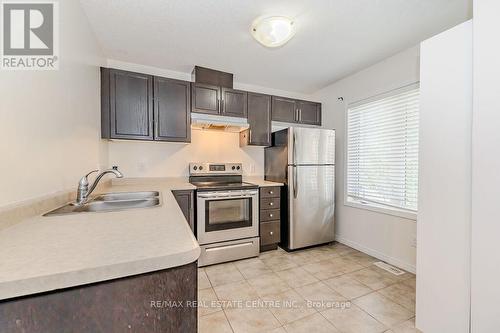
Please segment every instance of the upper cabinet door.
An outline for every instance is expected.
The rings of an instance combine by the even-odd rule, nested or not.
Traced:
[[[155,104],[155,140],[164,141],[190,142],[190,136],[191,132],[190,125],[190,82],[181,81],[167,78],[155,77],[154,80]]]
[[[109,88],[110,126],[110,138],[123,139],[132,139],[153,140],[153,107],[152,103],[153,95],[153,81],[152,76],[118,70],[109,70]],[[102,89],[106,91],[107,86]]]
[[[267,146],[271,146],[271,96],[262,94],[252,93],[248,92],[248,120],[250,127],[248,134],[249,135],[248,142],[249,145]]]
[[[208,85],[206,84],[192,83],[192,89],[191,93],[192,103],[192,112],[201,113],[214,114],[218,115],[220,108],[219,104],[220,102],[220,88],[217,86]]]
[[[298,111],[295,100],[281,97],[273,96],[272,99],[272,120],[275,121],[293,123],[297,122],[298,118]]]
[[[222,99],[221,103],[222,109],[222,115],[226,116],[247,118],[247,92],[243,91],[225,88],[222,88]]]
[[[315,125],[321,125],[321,104],[319,103],[303,101],[298,101],[297,103],[299,119],[299,123]]]

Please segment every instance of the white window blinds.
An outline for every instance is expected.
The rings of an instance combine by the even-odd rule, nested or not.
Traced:
[[[419,114],[419,85],[412,85],[383,96],[366,101],[350,105],[347,112],[347,176],[346,193],[349,198],[367,204],[374,203],[405,210],[412,211],[417,211],[418,173],[418,136]]]

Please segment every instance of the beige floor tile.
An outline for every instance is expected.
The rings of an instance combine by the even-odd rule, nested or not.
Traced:
[[[339,330],[344,333],[380,333],[385,331],[388,328],[352,303],[351,306],[343,309],[339,308],[335,309],[330,309],[320,313]]]
[[[331,288],[336,291],[340,294],[348,299],[353,299],[367,294],[373,291],[371,289],[360,282],[351,277],[347,275],[343,275],[341,276],[335,277],[331,279],[326,280],[322,281]]]
[[[366,267],[358,263],[351,258],[347,256],[340,256],[342,257],[335,258],[331,260],[334,265],[335,265],[336,269],[341,271],[343,273],[348,273],[360,270]]]
[[[199,268],[198,271],[198,289],[203,289],[210,288],[211,286],[210,282],[203,268]]]
[[[271,331],[282,326],[270,311],[269,309],[263,308],[245,308],[241,309],[235,308],[233,309],[228,309],[224,310],[231,326],[235,333],[247,333]]]
[[[319,313],[314,314],[309,316],[298,320],[284,326],[287,333],[335,333],[340,332],[327,320]]]
[[[417,278],[413,277],[412,278],[402,281],[402,283],[410,287],[414,290],[416,290],[416,279]]]
[[[233,333],[233,330],[231,328],[223,311],[220,311],[215,313],[204,316],[199,318],[198,325],[198,333],[213,333],[215,332],[220,333]]]
[[[406,309],[400,305],[377,293],[372,293],[356,299],[353,302],[376,319],[385,325],[390,327],[414,317],[414,313]]]
[[[356,250],[348,246],[341,243],[335,242],[334,243],[330,245],[330,246],[334,253],[335,253],[341,256],[349,254],[355,252]]]
[[[339,265],[334,264],[333,260],[337,259],[331,259],[309,264],[302,266],[303,268],[315,277],[320,280],[328,279],[339,275],[344,274],[343,273]]]
[[[282,293],[265,296],[261,298],[273,305],[268,307],[272,313],[279,321],[283,325],[299,319],[310,315],[316,313],[315,309],[307,306],[306,302],[295,290],[289,290]]]
[[[263,274],[272,273],[272,271],[265,265],[263,261],[257,258],[253,258],[234,262],[237,268],[242,274],[246,279],[248,279],[259,276]]]
[[[383,289],[378,290],[378,292],[387,298],[401,305],[415,314],[415,302],[416,300],[415,289],[407,285],[402,282],[395,284]]]
[[[265,274],[259,277],[254,278],[247,280],[250,285],[255,289],[259,296],[263,296],[271,294],[275,294],[283,292],[292,288],[274,272],[269,274]]]
[[[243,276],[233,263],[227,263],[205,267],[205,271],[213,287],[225,284],[239,281],[244,280]]]
[[[349,254],[345,256],[353,260],[359,264],[365,267],[372,265],[375,262],[379,262],[380,260],[376,258],[364,253],[359,251],[356,251]]]
[[[285,329],[283,327],[279,327],[280,328],[273,329],[262,333],[287,333]]]
[[[298,267],[298,265],[285,255],[276,255],[274,256],[262,259],[262,260],[267,267],[273,271],[278,271]]]
[[[413,318],[409,320],[397,325],[393,327],[391,331],[394,333],[421,333],[421,331],[416,328],[415,327],[415,318]]]
[[[386,274],[384,274],[379,270],[375,270],[371,265],[370,267],[350,273],[347,275],[355,279],[374,290],[382,289],[393,284],[397,282],[395,278]],[[393,274],[386,272],[387,273],[393,275]]]
[[[339,257],[339,254],[334,251],[330,246],[319,246],[321,247],[317,247],[306,250],[315,257],[319,261],[326,260]]]
[[[276,272],[277,275],[293,288],[298,287],[316,282],[320,281],[302,268],[297,267],[290,269]]]
[[[216,294],[212,288],[208,288],[206,289],[198,290],[198,300],[199,304],[198,311],[198,316],[202,316],[222,310]]]
[[[328,287],[327,285],[322,282],[318,282],[316,283],[300,287],[295,289],[304,299],[312,303],[311,305],[315,308],[319,310],[323,310],[328,308],[335,307],[339,306],[346,301],[346,298],[341,295]]]
[[[322,259],[317,256],[313,255],[315,254],[309,250],[299,250],[301,251],[290,252],[287,257],[293,261],[295,263],[300,266],[311,263],[320,261]],[[330,259],[329,257],[325,259]]]
[[[226,284],[214,287],[214,291],[218,298],[222,303],[225,308],[233,306],[233,304],[227,304],[227,302],[233,302],[233,303],[246,301],[249,300],[255,300],[260,299],[256,291],[250,285],[247,281],[240,281],[232,283]]]

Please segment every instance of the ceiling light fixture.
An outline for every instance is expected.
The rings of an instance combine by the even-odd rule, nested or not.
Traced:
[[[254,20],[251,26],[251,34],[258,42],[267,47],[273,48],[281,46],[288,42],[295,34],[294,22],[289,18],[281,16],[272,16],[268,17],[261,17]]]

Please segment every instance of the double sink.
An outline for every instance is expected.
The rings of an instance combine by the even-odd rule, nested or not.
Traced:
[[[55,209],[43,215],[44,216],[62,215],[66,214],[88,212],[106,212],[140,208],[146,208],[160,205],[160,193],[156,191],[145,191],[143,192],[126,192],[108,193],[99,195],[82,205],[78,205],[75,203],[69,203],[61,207]]]

